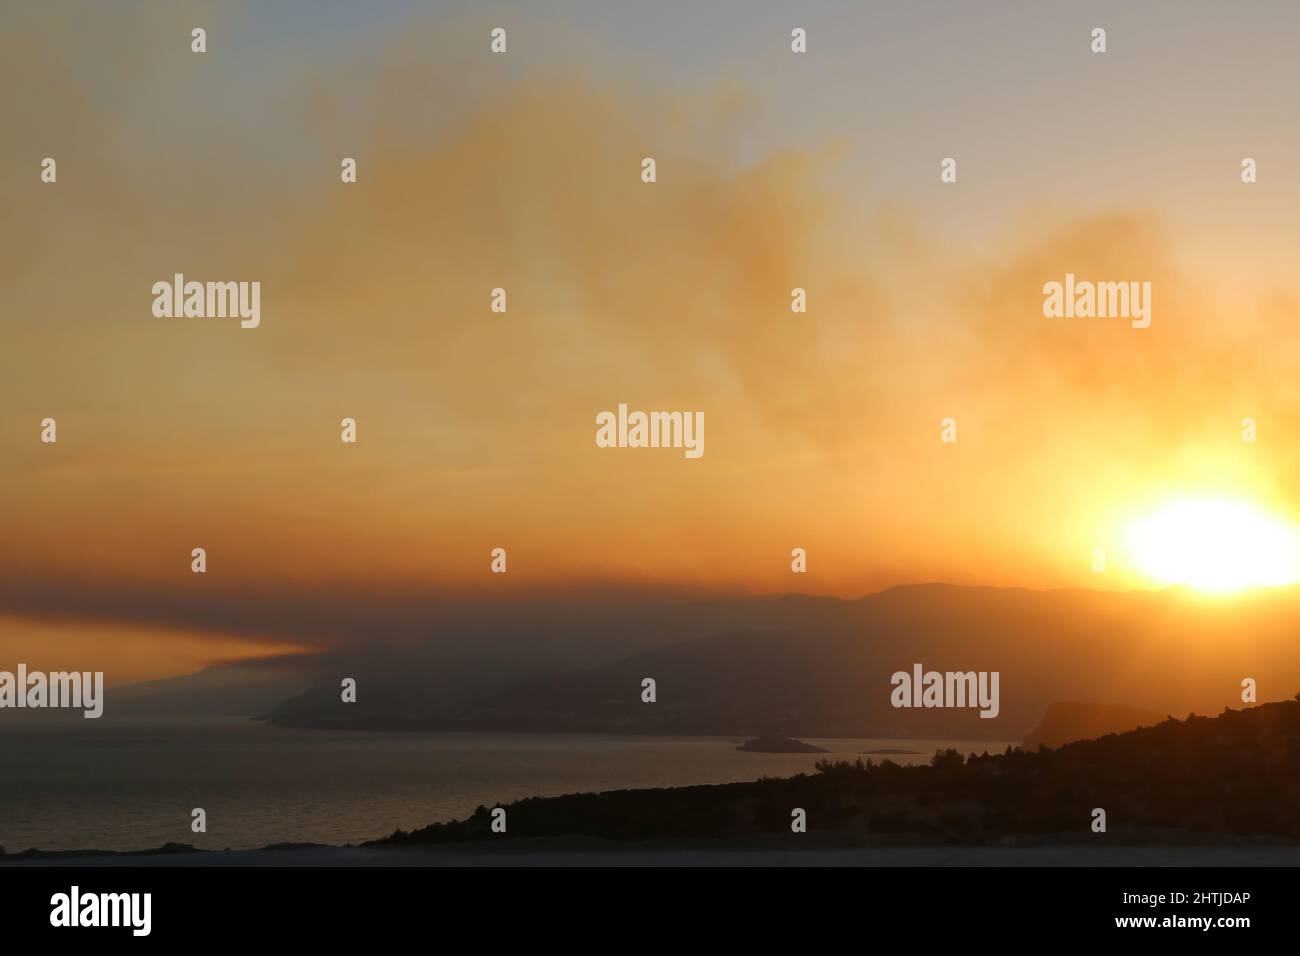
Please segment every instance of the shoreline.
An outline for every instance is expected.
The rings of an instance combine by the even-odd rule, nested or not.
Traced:
[[[699,846],[670,840],[623,844],[575,838],[512,839],[508,845],[389,847],[363,846],[305,846],[271,847],[254,850],[156,850],[126,853],[62,852],[25,857],[10,855],[0,859],[0,868],[245,867],[438,867],[518,866],[569,867],[600,866],[723,866],[984,867],[1292,867],[1300,863],[1300,845],[1127,845],[1093,846],[1065,843],[1018,846],[909,845],[845,846],[843,840],[813,840],[801,849],[785,837],[779,841],[706,841]]]

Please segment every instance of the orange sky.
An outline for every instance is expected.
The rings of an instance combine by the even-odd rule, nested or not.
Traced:
[[[491,76],[466,51],[442,61],[410,41],[304,66],[256,107],[221,95],[230,75],[174,50],[111,73],[121,92],[182,70],[187,79],[129,106],[60,69],[72,40],[39,42],[17,29],[0,46],[9,70],[48,78],[4,133],[5,288],[0,490],[8,506],[0,543],[0,646],[21,653],[74,640],[62,629],[89,620],[171,634],[172,650],[140,637],[137,674],[304,642],[257,612],[260,595],[505,595],[633,581],[722,591],[862,594],[894,583],[929,580],[1036,587],[1148,587],[1117,554],[1124,523],[1178,492],[1210,492],[1248,499],[1287,519],[1297,518],[1296,282],[1275,265],[1294,242],[1278,220],[1296,196],[1236,182],[1236,152],[1202,183],[1202,165],[1171,171],[1200,202],[1194,216],[1161,185],[1145,200],[1065,201],[1071,193],[970,173],[952,187],[935,186],[924,198],[892,195],[893,169],[866,168],[834,121],[738,160],[735,139],[780,121],[763,112],[764,92],[723,79],[669,92],[607,62],[523,65]],[[178,271],[190,278],[262,281],[262,326],[253,331],[226,320],[153,318],[150,285]],[[667,451],[596,448],[595,415],[625,402],[635,409],[704,411],[708,450],[698,461]],[[1153,283],[1153,323],[1043,319],[1041,286],[1066,274]],[[219,595],[248,602],[246,620],[214,623],[206,611]],[[1112,171],[1134,148],[1101,144],[1090,162]],[[1117,555],[1104,579],[1089,568],[1095,546]],[[795,579],[788,558],[795,545],[809,550],[809,573]],[[509,576],[488,575],[489,551],[508,549]],[[359,183],[337,181],[341,156],[359,158]],[[59,157],[59,183],[38,182],[42,156]],[[39,443],[40,420],[58,418],[58,445]],[[808,314],[789,313],[791,287],[808,289]],[[492,287],[508,288],[508,314],[488,311]],[[643,155],[658,159],[659,182],[638,181]],[[208,575],[188,571],[194,546],[208,549]],[[358,420],[359,444],[339,442],[342,417]],[[1240,419],[1258,419],[1258,444],[1240,442]],[[958,420],[957,444],[939,443],[940,421]]]

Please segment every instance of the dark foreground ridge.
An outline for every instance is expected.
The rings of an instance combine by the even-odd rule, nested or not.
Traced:
[[[618,841],[733,838],[790,832],[793,808],[806,810],[808,830],[859,835],[912,835],[954,843],[982,843],[1055,834],[1070,839],[1179,842],[1204,837],[1300,839],[1300,697],[1296,700],[1266,704],[1213,717],[1171,718],[1155,726],[1032,752],[1009,748],[1005,754],[964,757],[955,750],[937,752],[929,766],[902,766],[889,761],[820,762],[816,774],[742,783],[531,798],[506,805],[507,832],[492,832],[492,811],[481,806],[470,818],[394,834],[365,846],[401,846],[546,837],[586,836]],[[1108,834],[1091,832],[1096,807],[1105,810]]]

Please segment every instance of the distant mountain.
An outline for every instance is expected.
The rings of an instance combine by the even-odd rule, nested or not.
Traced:
[[[110,714],[265,716],[280,703],[293,700],[283,711],[289,715],[310,711],[302,726],[352,726],[424,716],[553,670],[605,663],[634,652],[711,633],[738,620],[762,621],[764,611],[756,602],[729,600],[699,602],[679,599],[660,603],[573,602],[556,599],[520,605],[491,605],[477,609],[451,608],[427,623],[427,638],[419,643],[394,643],[377,634],[365,647],[216,665],[197,673],[110,689]],[[348,676],[358,680],[359,700],[355,710],[336,713],[341,679]]]
[[[790,828],[794,808],[805,811],[808,832],[938,839],[951,843],[1007,842],[1023,837],[1103,845],[1118,843],[1175,843],[1253,839],[1300,841],[1300,701],[1291,700],[1208,717],[1166,720],[1155,726],[1046,750],[963,757],[955,749],[937,753],[929,766],[903,766],[889,762],[819,763],[817,774],[720,785],[578,794],[551,798],[530,798],[505,805],[507,832],[493,832],[491,810],[482,806],[467,819],[394,834],[370,845],[399,846],[582,836],[621,841],[737,838],[766,834],[801,840]],[[1105,810],[1105,832],[1094,832],[1095,808]]]
[[[281,700],[300,693],[312,684],[323,665],[322,658],[312,655],[291,655],[279,657],[256,659],[209,667],[193,674],[111,688],[106,693],[105,714],[111,716],[253,716],[266,714]]]
[[[854,601],[798,596],[681,604],[626,616],[602,617],[599,631],[581,625],[565,630],[541,613],[533,625],[520,624],[509,642],[480,632],[472,656],[441,667],[432,656],[395,652],[385,659],[358,659],[359,701],[341,703],[337,670],[309,691],[274,708],[272,721],[291,726],[460,730],[710,734],[748,737],[775,727],[793,736],[1021,740],[1053,704],[1065,700],[1102,700],[1164,714],[1210,713],[1238,703],[1242,678],[1255,678],[1263,696],[1279,688],[1300,686],[1300,656],[1293,638],[1300,629],[1300,590],[1263,590],[1225,600],[1174,589],[1156,592],[1035,591],[935,584],[898,587]],[[891,675],[917,664],[936,671],[996,671],[1001,675],[999,716],[985,720],[973,709],[891,707]],[[656,702],[642,703],[642,681],[655,680]]]
[[[1023,745],[1024,749],[1035,749],[1040,746],[1055,747],[1078,740],[1095,738],[1112,733],[1122,733],[1144,726],[1151,726],[1163,720],[1167,716],[1143,709],[1117,705],[1103,705],[1075,702],[1064,702],[1051,705],[1040,724],[1024,738]]]
[[[773,735],[762,735],[752,740],[748,741],[735,749],[739,751],[765,753],[828,753],[825,749],[794,739]]]

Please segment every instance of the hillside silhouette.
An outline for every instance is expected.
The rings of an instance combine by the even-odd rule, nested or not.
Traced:
[[[959,843],[981,843],[1019,836],[1057,836],[1067,839],[1175,841],[1200,836],[1300,840],[1300,693],[1294,700],[1223,712],[1220,716],[1165,720],[1155,726],[1049,749],[963,756],[955,750],[937,752],[928,766],[901,766],[888,761],[821,762],[817,773],[745,783],[652,790],[630,790],[520,800],[507,806],[507,833],[491,832],[491,809],[482,806],[468,819],[432,825],[413,832],[398,831],[372,845],[410,845],[524,838],[586,836],[618,841],[731,838],[790,832],[791,809],[804,808],[809,830],[865,835],[909,835]],[[1100,807],[1107,811],[1108,833],[1091,833],[1092,811]]]

